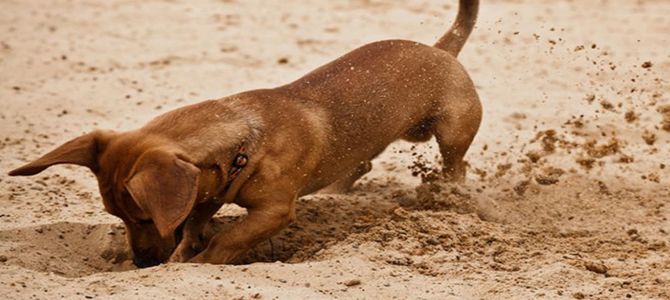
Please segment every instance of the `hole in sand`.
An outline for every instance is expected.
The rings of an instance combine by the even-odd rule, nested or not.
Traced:
[[[538,249],[545,249],[550,241],[566,232],[584,232],[583,224],[577,221],[570,229],[562,218],[554,224],[546,223],[552,213],[575,214],[572,208],[586,199],[602,199],[602,187],[583,194],[579,199],[563,192],[566,188],[596,186],[591,180],[572,177],[569,183],[543,188],[543,192],[513,199],[514,191],[490,191],[486,193],[472,192],[465,184],[457,188],[447,185],[438,188],[421,185],[414,192],[399,188],[373,197],[364,189],[349,195],[315,195],[302,198],[297,203],[297,221],[269,240],[265,241],[234,262],[238,264],[280,261],[294,263],[330,259],[335,252],[339,256],[364,244],[367,250],[386,254],[375,258],[394,265],[411,266],[423,274],[440,274],[429,262],[433,254],[444,255],[456,262],[462,258],[490,260],[492,251],[504,249],[507,256],[495,256],[496,261],[490,262],[496,268],[507,268],[498,264],[507,260],[512,264],[518,259]],[[87,224],[63,222],[39,226],[0,231],[0,255],[4,264],[20,266],[27,269],[70,277],[79,277],[101,272],[125,271],[135,269],[131,262],[123,224]],[[206,237],[223,230],[238,221],[244,212],[227,207],[222,209],[219,216],[212,220],[205,232]],[[488,194],[497,198],[511,198],[500,203],[497,208],[479,203]],[[505,216],[506,220],[486,221],[487,209],[495,211],[494,216]],[[537,212],[536,205],[545,205],[546,214]],[[528,238],[533,240],[534,250],[529,252]],[[560,224],[562,232],[548,230]],[[539,230],[531,236],[527,232],[531,227]],[[376,186],[368,186],[374,190],[384,190]],[[585,210],[584,218],[590,217],[589,211]],[[521,226],[501,225],[508,222]],[[482,216],[472,218],[473,213]]]
[[[90,224],[80,223],[60,222],[51,224],[0,231],[0,254],[6,258],[5,264],[16,265],[37,271],[51,273],[67,277],[79,277],[101,272],[125,271],[137,268],[132,264],[123,224]],[[292,263],[314,260],[318,252],[329,247],[346,238],[351,234],[364,230],[388,215],[388,208],[394,205],[392,200],[382,203],[366,200],[361,202],[356,196],[334,197],[326,195],[319,195],[300,199],[297,208],[297,221],[271,239],[262,243],[237,260],[236,264],[282,261]],[[239,220],[240,216],[224,216],[213,219],[205,232],[206,237],[224,229]]]

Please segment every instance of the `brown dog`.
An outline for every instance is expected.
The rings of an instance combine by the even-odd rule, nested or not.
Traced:
[[[445,174],[452,180],[461,180],[466,173],[463,158],[479,127],[482,111],[473,83],[464,69],[455,58],[473,29],[478,9],[478,0],[461,0],[456,23],[433,47],[410,41],[390,40],[365,45],[287,85],[272,89],[251,91],[183,107],[160,116],[138,130],[120,133],[98,130],[70,141],[31,163],[12,171],[9,175],[33,175],[55,164],[75,164],[88,167],[95,173],[106,210],[124,220],[136,265],[141,267],[154,265],[168,260],[207,263],[227,263],[259,242],[270,237],[295,219],[295,198],[327,188],[344,191],[370,169],[370,161],[395,140],[426,141],[435,135],[443,158]],[[219,233],[206,243],[199,236],[206,223],[223,204],[232,202],[248,209],[248,215],[228,231]]]

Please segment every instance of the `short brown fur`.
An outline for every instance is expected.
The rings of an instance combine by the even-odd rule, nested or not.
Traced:
[[[270,237],[295,219],[295,198],[321,190],[344,192],[360,177],[370,170],[370,161],[395,140],[426,141],[435,135],[443,158],[445,175],[452,180],[463,180],[465,173],[463,158],[479,127],[482,110],[473,84],[465,70],[455,58],[474,26],[479,1],[461,0],[457,21],[449,32],[433,47],[410,41],[398,40],[380,41],[363,46],[287,85],[272,89],[250,91],[177,109],[158,117],[140,129],[128,132],[95,131],[75,139],[27,165],[12,171],[9,175],[34,175],[54,164],[69,163],[89,167],[96,175],[106,210],[122,219],[127,227],[128,237],[137,266],[149,266],[166,261],[212,263],[227,263],[259,242]],[[236,203],[248,209],[247,217],[227,231],[219,233],[209,241],[202,241],[199,236],[207,222],[223,203]],[[250,160],[234,179],[230,174],[231,164],[242,148]]]

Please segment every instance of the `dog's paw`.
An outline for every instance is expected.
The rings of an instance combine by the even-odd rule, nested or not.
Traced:
[[[467,167],[465,163],[462,163],[455,166],[448,167],[444,167],[442,171],[442,176],[445,181],[453,183],[461,183],[465,182],[466,175],[466,171]]]
[[[197,255],[200,251],[199,245],[193,245],[192,243],[188,243],[182,242],[177,247],[167,262],[177,262],[179,263],[184,262],[188,262],[192,258]]]
[[[168,261],[168,262],[179,263],[186,262],[192,258],[192,257],[196,255],[194,251],[186,251],[177,249],[170,257]]]

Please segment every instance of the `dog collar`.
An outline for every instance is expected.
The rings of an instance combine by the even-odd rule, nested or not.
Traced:
[[[239,148],[238,152],[231,163],[231,167],[228,173],[228,183],[232,182],[241,172],[244,167],[248,164],[249,159],[247,154],[243,145]]]

